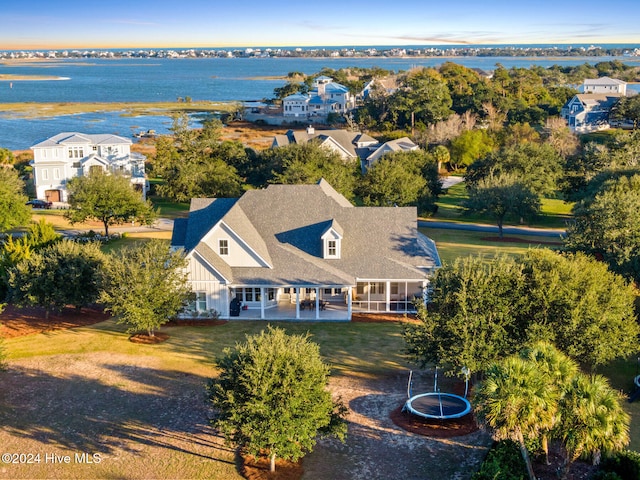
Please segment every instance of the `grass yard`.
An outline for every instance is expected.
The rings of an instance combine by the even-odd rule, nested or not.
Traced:
[[[626,396],[631,394],[636,390],[633,381],[636,375],[640,374],[640,357],[635,357],[615,361],[608,365],[599,367],[596,372],[607,377],[610,381],[611,385]],[[632,403],[624,401],[624,408],[631,416],[631,423],[630,442],[629,449],[640,452],[640,399]]]
[[[7,339],[9,370],[0,374],[0,444],[5,452],[42,454],[40,464],[0,465],[0,478],[193,478],[228,479],[239,478],[234,451],[226,446],[207,423],[212,414],[204,399],[204,385],[216,372],[212,362],[214,356],[266,327],[264,322],[239,321],[217,326],[187,327],[165,327],[170,339],[156,346],[130,343],[123,327],[109,320],[95,325]],[[482,432],[450,439],[427,438],[405,432],[390,422],[389,413],[404,402],[408,369],[403,355],[402,324],[394,322],[374,323],[304,323],[276,322],[290,333],[310,333],[333,370],[330,387],[349,407],[349,436],[345,445],[333,440],[321,440],[314,451],[303,460],[304,478],[355,479],[419,478],[430,480],[455,478],[468,479],[477,468],[491,440]],[[75,453],[100,454],[100,464],[76,461]],[[45,454],[71,457],[70,464],[44,463]]]
[[[433,228],[420,228],[420,231],[435,241],[442,261],[446,263],[452,263],[457,257],[482,254],[491,257],[499,253],[509,255],[521,255],[531,248],[558,248],[562,245],[560,239],[527,235],[505,235],[504,240],[499,240],[496,234],[481,232]]]
[[[486,215],[474,214],[467,214],[464,212],[463,203],[468,197],[463,181],[449,188],[446,193],[440,196],[437,203],[438,207],[437,213],[432,217],[434,220],[451,221],[466,223],[476,223],[495,224],[494,220]],[[571,217],[571,209],[573,205],[558,199],[542,199],[541,204],[541,213],[526,226],[542,228],[565,228],[566,222]],[[512,224],[504,224],[507,226]]]

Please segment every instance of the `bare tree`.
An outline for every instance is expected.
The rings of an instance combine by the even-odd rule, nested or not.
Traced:
[[[482,106],[484,111],[486,115],[486,119],[490,130],[496,130],[500,129],[503,125],[505,121],[507,116],[507,112],[503,112],[490,102],[485,102]]]

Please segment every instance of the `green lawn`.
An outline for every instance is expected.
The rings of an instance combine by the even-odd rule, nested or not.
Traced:
[[[152,202],[154,207],[158,209],[159,217],[172,219],[182,217],[187,217],[189,210],[189,203],[172,202],[166,199],[158,197],[152,197]]]
[[[497,234],[449,229],[429,228],[420,228],[420,231],[435,241],[440,256],[443,263],[450,263],[460,256],[464,256],[481,254],[491,258],[494,254],[520,255],[524,253],[530,248],[560,248],[560,238],[545,237],[522,235],[505,235],[505,241],[497,241]]]
[[[244,341],[246,335],[258,333],[266,327],[266,323],[259,321],[237,321],[214,327],[164,327],[170,335],[169,341],[153,346],[133,344],[123,332],[127,329],[111,320],[93,326],[74,329],[70,331],[57,331],[45,334],[20,337],[6,340],[9,360],[62,354],[71,355],[93,352],[107,352],[131,355],[154,356],[163,363],[181,371],[212,373],[211,362],[214,357],[222,353],[223,349]],[[322,355],[333,366],[334,374],[375,374],[390,368],[407,367],[401,352],[404,347],[401,323],[366,323],[326,322],[311,323],[299,322],[271,322],[270,325],[282,327],[292,334],[311,334],[313,341],[319,343]]]
[[[640,362],[639,357],[634,356],[627,359],[615,361],[608,365],[599,367],[596,371],[610,379],[611,385],[625,395],[629,395],[634,392],[635,388],[633,381],[636,375],[640,374]],[[625,398],[623,405],[625,409],[631,416],[631,425],[630,444],[628,448],[636,451],[640,451],[640,398],[633,403],[628,403]]]
[[[478,223],[493,224],[496,222],[492,218],[486,215],[464,213],[463,202],[468,198],[464,182],[461,182],[449,188],[445,194],[441,195],[437,202],[438,210],[436,214],[432,217],[434,220],[451,221],[466,223]],[[565,228],[566,222],[570,217],[571,213],[572,204],[558,199],[542,199],[541,204],[541,214],[531,221],[527,226],[543,228]]]

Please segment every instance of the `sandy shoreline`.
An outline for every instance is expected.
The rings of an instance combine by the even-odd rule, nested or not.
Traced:
[[[69,77],[52,76],[38,75],[22,75],[4,74],[0,74],[0,81],[10,82],[17,81],[52,81],[69,80]]]

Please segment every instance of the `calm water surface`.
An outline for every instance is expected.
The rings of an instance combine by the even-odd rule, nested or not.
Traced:
[[[439,58],[334,58],[201,58],[197,59],[74,59],[52,62],[39,62],[26,65],[16,64],[0,65],[0,74],[56,76],[63,79],[54,81],[26,81],[0,82],[0,103],[47,102],[141,102],[175,101],[179,97],[190,97],[195,100],[224,101],[257,101],[273,97],[273,89],[285,84],[284,76],[291,71],[313,74],[325,67],[336,69],[348,67],[378,67],[398,72],[416,66],[437,66],[451,59]],[[166,133],[172,121],[164,116],[127,117],[117,112],[72,115],[38,119],[25,119],[8,112],[0,112],[0,146],[14,150],[25,149],[42,140],[63,131],[78,131],[88,133],[113,133],[128,137],[137,131],[153,129],[160,133]],[[551,59],[538,59],[511,57],[456,57],[453,61],[471,67],[493,70],[498,62],[508,68],[538,65],[546,67],[556,64],[566,66],[617,59],[632,65],[639,65],[640,59],[633,57],[562,57]]]

